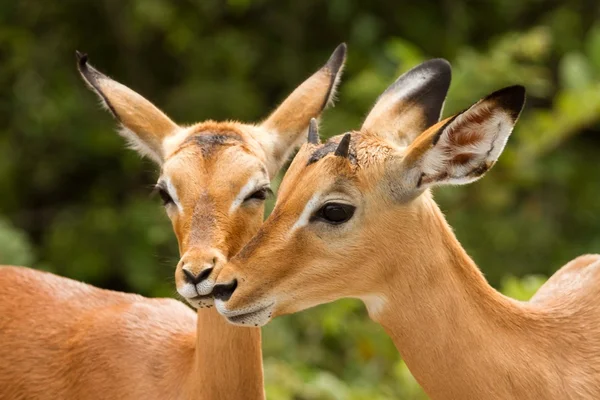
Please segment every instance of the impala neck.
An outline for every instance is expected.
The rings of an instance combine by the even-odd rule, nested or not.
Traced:
[[[419,223],[424,223],[427,234],[410,243],[404,243],[398,254],[390,254],[380,267],[385,271],[384,290],[377,297],[379,301],[366,301],[371,317],[382,325],[391,337],[413,375],[432,398],[471,399],[495,398],[531,398],[532,386],[545,382],[540,372],[548,369],[541,361],[549,362],[542,354],[543,350],[531,331],[535,329],[535,312],[499,293],[489,286],[479,270],[458,242],[435,203],[431,200],[418,210]],[[524,393],[520,397],[514,393]]]
[[[190,378],[192,387],[196,388],[196,398],[211,400],[265,400],[264,388],[260,328],[242,328],[229,324],[214,308],[198,310],[197,317],[198,321],[195,354],[195,373]]]

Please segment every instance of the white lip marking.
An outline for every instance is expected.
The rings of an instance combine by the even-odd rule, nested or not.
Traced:
[[[199,295],[207,295],[211,293],[215,283],[214,280],[206,279],[200,283],[196,285],[196,289]]]
[[[229,211],[229,215],[236,211],[246,198],[249,195],[261,187],[268,185],[268,182],[264,180],[264,175],[261,173],[257,173],[251,177],[245,185],[241,188],[239,193],[234,200],[231,205]]]
[[[306,203],[305,207],[297,221],[295,222],[290,231],[290,234],[296,230],[307,225],[309,221],[311,216],[320,203],[319,204],[320,193],[315,193],[310,200]]]
[[[195,286],[187,282],[182,285],[177,287],[177,292],[183,297],[187,299],[192,298],[198,296]]]

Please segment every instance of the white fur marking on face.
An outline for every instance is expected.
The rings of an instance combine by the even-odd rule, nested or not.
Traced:
[[[172,182],[168,176],[167,176],[162,179],[166,184],[167,188],[167,189],[173,201],[177,207],[181,215],[182,213],[183,215],[183,208],[179,200],[179,198],[176,190]]]
[[[223,301],[219,299],[215,299],[215,307],[220,314],[227,318],[227,321],[235,325],[246,326],[262,326],[267,324],[271,320],[273,311],[275,304],[274,302],[270,302],[266,299],[247,307],[237,310],[232,311],[228,310],[226,306],[227,302]]]
[[[206,279],[196,285],[196,289],[199,295],[207,295],[211,293],[215,284],[215,281],[210,279]]]
[[[295,222],[290,231],[290,234],[296,230],[307,225],[309,222],[312,215],[316,209],[320,204],[319,200],[321,195],[320,193],[315,193],[310,200],[306,203],[305,207],[297,221]]]
[[[206,307],[213,304],[213,297],[205,297],[197,298],[200,296],[204,296],[206,294],[198,293],[192,284],[185,282],[181,287],[177,285],[177,292],[193,307],[197,309]]]
[[[199,296],[198,295],[198,294],[195,287],[190,283],[186,282],[181,286],[177,285],[177,292],[183,297],[187,299],[191,298]]]
[[[261,173],[257,173],[251,177],[248,181],[240,190],[240,191],[232,203],[229,210],[229,214],[231,214],[237,210],[247,197],[255,191],[259,189],[268,185],[268,181],[266,181],[264,175]]]

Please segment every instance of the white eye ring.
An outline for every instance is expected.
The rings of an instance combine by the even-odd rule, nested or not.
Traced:
[[[182,214],[183,210],[178,197],[177,192],[171,181],[168,177],[164,177],[159,180],[155,187],[155,188],[163,201],[163,205],[168,209],[166,210],[172,209],[171,205],[175,205],[178,211]]]
[[[258,200],[262,201],[266,200],[268,196],[272,194],[272,193],[271,189],[267,186],[255,190],[242,201],[245,202],[252,200]]]

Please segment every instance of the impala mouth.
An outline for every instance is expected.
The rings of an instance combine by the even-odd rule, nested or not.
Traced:
[[[212,284],[210,284],[210,290],[205,287],[199,288],[200,285],[193,285],[186,282],[185,284],[177,286],[177,293],[187,301],[192,307],[197,308],[208,308],[212,307],[213,303],[212,290]]]

